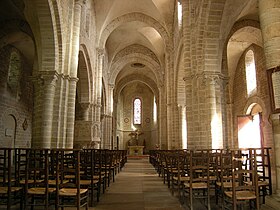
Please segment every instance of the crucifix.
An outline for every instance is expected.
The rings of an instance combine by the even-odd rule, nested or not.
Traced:
[[[141,131],[137,129],[137,130],[134,131],[129,134],[131,137],[135,139],[135,143],[137,147],[138,145],[139,136],[143,134],[143,132],[141,132]]]

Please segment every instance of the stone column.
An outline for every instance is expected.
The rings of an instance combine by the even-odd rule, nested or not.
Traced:
[[[77,77],[78,58],[80,41],[80,36],[81,18],[82,6],[84,2],[84,0],[75,0],[74,9],[73,25],[72,36],[72,46],[71,51],[72,51],[71,55],[70,68],[70,77]]]
[[[96,98],[95,99],[94,110],[93,129],[93,136],[94,134],[92,141],[96,148],[98,148],[100,147],[101,137],[101,132],[100,128],[101,124],[100,120],[101,118],[101,107],[102,85],[102,79],[103,65],[104,53],[104,49],[97,48],[96,50],[97,54],[97,60],[96,79],[96,90],[95,94]]]
[[[259,12],[261,29],[264,43],[264,51],[266,59],[266,66],[267,70],[272,70],[280,67],[280,50],[279,52],[280,46],[280,4],[279,0],[259,0]],[[279,177],[280,173],[280,117],[279,113],[273,113],[271,117],[273,129],[273,135],[276,159],[276,177]],[[280,107],[280,75],[279,70],[277,73],[273,73],[272,78],[273,76],[273,82],[274,94],[272,97],[276,100],[278,104],[275,104]],[[280,177],[276,181],[276,190],[278,195],[280,195]]]
[[[70,77],[69,81],[68,94],[68,105],[67,122],[66,137],[66,141],[64,147],[67,148],[73,148],[74,136],[75,111],[76,88],[77,80],[78,82],[77,73],[78,64],[79,44],[80,31],[81,19],[81,15],[83,0],[75,0],[74,9],[73,25],[72,36],[72,40],[71,45],[72,43],[71,53],[70,70],[69,77]]]
[[[75,114],[75,108],[76,90],[76,86],[78,79],[76,78],[70,78],[69,81],[69,86],[68,103],[68,107],[67,120],[66,139],[65,148],[73,148],[74,136],[74,132]]]
[[[82,102],[80,103],[81,109],[81,120],[84,121],[88,121],[89,119],[89,113],[90,103],[88,102]]]
[[[216,92],[221,89],[219,87],[221,86],[220,81],[220,77],[219,75],[214,73],[215,74],[206,75],[207,80],[208,78],[208,83],[209,91],[208,98],[209,100],[207,104],[208,104],[210,109],[209,113],[210,121],[210,128],[211,138],[208,138],[212,141],[207,143],[209,148],[218,149],[223,148],[223,140],[222,123],[221,102],[219,96],[222,94]]]
[[[51,148],[52,131],[53,115],[53,111],[55,92],[56,83],[58,76],[56,72],[52,71],[47,72],[38,72],[40,73],[39,77],[35,81],[35,98],[33,127],[33,131],[32,137],[33,135],[32,146],[34,148]]]
[[[166,70],[167,74],[166,83],[167,105],[167,132],[168,140],[167,138],[168,144],[168,149],[175,149],[176,147],[176,141],[178,141],[178,120],[177,103],[175,100],[175,91],[174,70],[174,65],[173,48],[171,44],[169,44],[166,48]]]

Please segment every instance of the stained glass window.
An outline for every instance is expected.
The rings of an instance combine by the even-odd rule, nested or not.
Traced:
[[[133,105],[134,111],[134,124],[141,124],[141,113],[142,103],[140,99],[139,98],[135,98],[137,99],[134,99]]]

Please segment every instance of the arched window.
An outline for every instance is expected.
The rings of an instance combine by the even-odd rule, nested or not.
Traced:
[[[19,93],[20,95],[20,86],[19,81],[20,83],[21,69],[21,62],[20,55],[16,52],[12,52],[10,56],[9,70],[8,74],[8,78],[7,82],[8,86],[14,95],[15,93],[16,97]]]
[[[182,15],[183,17],[182,6],[181,0],[178,0],[177,5],[177,9],[178,23],[179,27],[181,27],[182,23],[182,17],[183,19]]]
[[[135,98],[133,102],[133,111],[134,115],[133,116],[133,120],[134,124],[141,124],[141,120],[142,108],[142,102],[140,98]]]
[[[246,76],[247,91],[247,95],[250,96],[256,89],[256,70],[255,65],[254,52],[251,50],[249,50],[246,54],[245,58]]]

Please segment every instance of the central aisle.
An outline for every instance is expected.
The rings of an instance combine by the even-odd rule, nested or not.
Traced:
[[[183,209],[180,204],[177,198],[171,195],[167,185],[164,185],[162,179],[158,175],[151,164],[149,162],[148,157],[140,159],[129,159],[125,166],[120,173],[118,173],[116,177],[115,182],[111,184],[107,191],[101,196],[100,201],[94,209],[99,210],[176,210]]]

